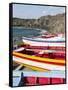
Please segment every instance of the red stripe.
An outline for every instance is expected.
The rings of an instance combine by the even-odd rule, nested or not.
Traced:
[[[52,59],[63,60],[63,62],[65,58],[61,58],[61,57],[56,56]],[[46,58],[46,57],[47,56],[43,57]],[[49,56],[48,57],[49,59]]]
[[[66,66],[65,65],[64,63],[60,63],[52,62],[42,61],[34,59],[28,58],[21,56],[13,54],[15,56],[25,59],[38,62],[43,63],[51,64],[56,65]]]
[[[26,47],[31,48],[35,49],[33,48],[39,49],[43,49],[41,48],[45,49],[49,49],[47,48],[51,49],[60,50],[65,50],[65,47],[61,47],[53,46],[30,46],[26,45]]]
[[[59,54],[57,55],[63,55],[64,56],[65,55],[65,51],[59,51],[61,50],[56,51],[55,49],[56,52],[53,51],[52,53],[55,55]],[[40,49],[29,49],[30,51],[39,52],[42,50]],[[43,52],[46,53],[50,53],[48,52]],[[50,50],[50,49],[49,48],[49,50]]]
[[[55,59],[60,60],[58,59],[63,60],[65,59],[65,56],[62,55],[60,58],[60,55],[53,55],[53,57],[52,55],[53,59]],[[43,54],[43,59],[44,58],[50,58],[48,54]],[[38,56],[38,57],[42,56],[42,54],[37,54],[34,56]]]
[[[63,58],[55,57],[54,59],[60,60],[59,59],[64,61],[65,58]],[[48,55],[47,57],[43,57],[46,58],[48,59]]]

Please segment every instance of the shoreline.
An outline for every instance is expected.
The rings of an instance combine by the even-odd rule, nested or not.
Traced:
[[[13,28],[24,29],[29,29],[33,30],[31,29],[41,30],[45,30],[46,32],[46,29],[41,29],[43,28],[39,29],[41,28],[33,28],[27,27],[17,26],[13,26]]]

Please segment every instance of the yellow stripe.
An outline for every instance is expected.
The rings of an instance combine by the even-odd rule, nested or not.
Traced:
[[[42,60],[43,61],[54,62],[61,63],[65,63],[65,60],[62,60],[58,59],[60,60],[56,59],[52,59],[42,58],[40,57],[27,55],[15,52],[12,53],[19,56],[21,56],[32,59],[36,59],[40,61]]]
[[[39,68],[32,66],[25,64],[22,63],[22,65],[20,62],[14,61],[15,62],[18,64],[19,64],[28,68],[33,69],[31,70],[42,71],[50,71],[45,69]]]

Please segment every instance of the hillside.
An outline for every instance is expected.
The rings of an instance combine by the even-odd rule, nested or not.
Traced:
[[[65,33],[65,14],[58,14],[53,16],[47,15],[49,16],[43,16],[37,19],[23,19],[17,18],[13,18],[13,25],[11,26],[20,26],[28,28],[34,28],[45,29],[49,31],[47,32],[56,33]]]

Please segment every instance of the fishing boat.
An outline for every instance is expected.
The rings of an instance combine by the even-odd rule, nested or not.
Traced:
[[[61,51],[49,50],[41,50],[27,49],[23,47],[21,47],[13,51],[13,61],[19,63],[19,64],[23,64],[23,65],[33,69],[34,70],[44,71],[59,70],[64,71],[65,69],[65,52],[63,51],[59,52]]]
[[[13,72],[13,86],[18,86],[31,85],[38,85],[42,84],[40,85],[54,84],[64,84],[65,82],[65,72],[61,71],[56,71],[46,72],[32,71],[33,70],[27,71],[23,71],[25,70],[19,71],[20,70],[16,71],[18,70],[14,71]]]
[[[52,35],[48,36],[49,35],[41,35],[41,36],[29,38],[25,37],[23,37],[22,41],[23,41],[25,45],[27,45],[28,48],[33,48],[37,49],[35,48],[42,49],[49,49],[47,48],[51,49],[49,48],[54,49],[59,50],[57,49],[62,50],[62,49],[65,50],[65,38],[60,35],[55,35],[57,36]]]
[[[41,85],[45,84],[43,85],[52,84],[60,84],[58,83],[64,84],[65,82],[65,71],[56,70],[44,72],[40,71],[36,71],[29,68],[25,67],[22,65],[17,64],[14,70],[13,71],[13,86],[18,86],[31,85],[36,85],[43,84]]]

